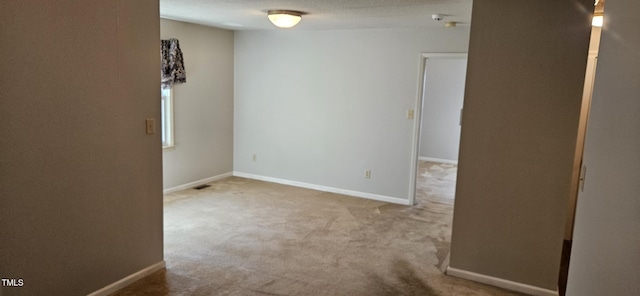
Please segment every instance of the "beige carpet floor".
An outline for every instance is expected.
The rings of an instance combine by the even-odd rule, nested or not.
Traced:
[[[456,166],[452,165],[420,162],[417,206],[405,206],[234,177],[210,183],[211,187],[200,190],[191,189],[165,196],[164,218],[166,270],[159,271],[119,291],[115,295],[378,295],[520,295],[496,288],[443,275],[441,268],[449,252]]]

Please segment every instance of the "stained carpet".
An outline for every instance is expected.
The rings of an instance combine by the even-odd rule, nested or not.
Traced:
[[[164,207],[165,257],[167,268],[130,285],[114,294],[119,296],[132,295],[431,295],[521,295],[496,288],[443,275],[441,268],[449,252],[456,165],[421,162],[419,168],[417,206],[405,206],[234,177],[210,183],[211,187],[200,190],[188,190],[166,195]]]

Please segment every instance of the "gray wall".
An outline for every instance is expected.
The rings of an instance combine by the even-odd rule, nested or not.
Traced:
[[[178,38],[184,55],[187,83],[173,86],[175,126],[175,148],[163,150],[164,188],[168,189],[233,171],[233,111],[234,35],[233,31],[168,20],[160,19],[160,30],[162,39]]]
[[[584,160],[587,170],[585,187],[578,199],[567,294],[571,296],[619,295],[637,295],[640,290],[640,225],[640,124],[640,85],[637,80],[640,75],[640,21],[637,16],[640,6],[640,2],[633,0],[607,1],[605,11],[605,24],[603,28],[591,110],[587,131]]]
[[[2,295],[86,295],[126,276],[163,260],[161,146],[160,134],[145,135],[145,118],[160,118],[159,83],[159,45],[158,2],[154,0],[142,1],[115,0],[105,1],[2,1],[0,12],[0,121],[0,275],[4,278],[23,278],[23,288],[3,288]]]
[[[468,67],[453,226],[450,266],[461,270],[508,280],[550,290],[556,290],[568,197],[591,27],[589,9],[593,10],[593,1],[476,0],[473,4],[473,25],[471,31]]]
[[[407,109],[414,109],[417,100],[421,52],[467,52],[469,28],[459,27],[452,29],[444,28],[389,30],[266,31],[237,31],[235,37],[235,66],[234,171],[393,197],[408,199],[414,122],[406,117]],[[365,169],[372,169],[371,179],[363,178]],[[258,159],[252,161],[254,153]]]
[[[424,92],[419,157],[455,163],[458,161],[459,144],[461,127],[460,122],[460,110],[463,105],[464,91],[466,75],[467,58],[427,58],[425,65],[425,88]]]

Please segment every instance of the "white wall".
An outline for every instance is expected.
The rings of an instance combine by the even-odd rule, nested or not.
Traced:
[[[607,1],[605,11],[605,24],[603,29],[591,108],[586,136],[584,163],[587,167],[585,186],[577,201],[576,217],[567,291],[568,296],[614,295],[637,295],[640,290],[640,219],[640,118],[640,85],[637,80],[640,75],[640,21],[637,16],[640,6],[640,2],[633,0]]]
[[[164,188],[167,189],[212,177],[232,171],[233,163],[233,31],[162,19],[160,19],[160,34],[163,39],[178,38],[184,56],[187,83],[175,85],[173,89],[175,117],[175,148],[163,150],[163,172]]]
[[[425,85],[421,126],[420,149],[420,157],[435,160],[457,163],[460,137],[460,111],[463,104],[467,58],[435,58],[427,58],[425,65]]]
[[[469,28],[459,27],[452,29],[443,28],[406,30],[238,31],[235,36],[235,66],[234,171],[399,198],[408,200],[413,130],[413,121],[406,118],[407,109],[414,109],[417,101],[420,59],[420,52],[467,52]],[[365,169],[372,169],[372,179],[363,178]]]

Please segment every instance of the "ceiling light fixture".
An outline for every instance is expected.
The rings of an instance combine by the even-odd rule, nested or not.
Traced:
[[[597,14],[593,16],[592,22],[592,26],[597,27],[602,27],[603,25],[603,15],[601,14]]]
[[[605,1],[603,0],[595,0],[594,7],[595,5],[594,11],[594,15],[592,19],[592,26],[597,27],[601,27],[603,26],[604,10]]]
[[[284,10],[268,10],[268,16],[269,20],[277,27],[282,28],[291,28],[297,25],[300,21],[302,17],[301,17],[303,13],[298,11]]]

